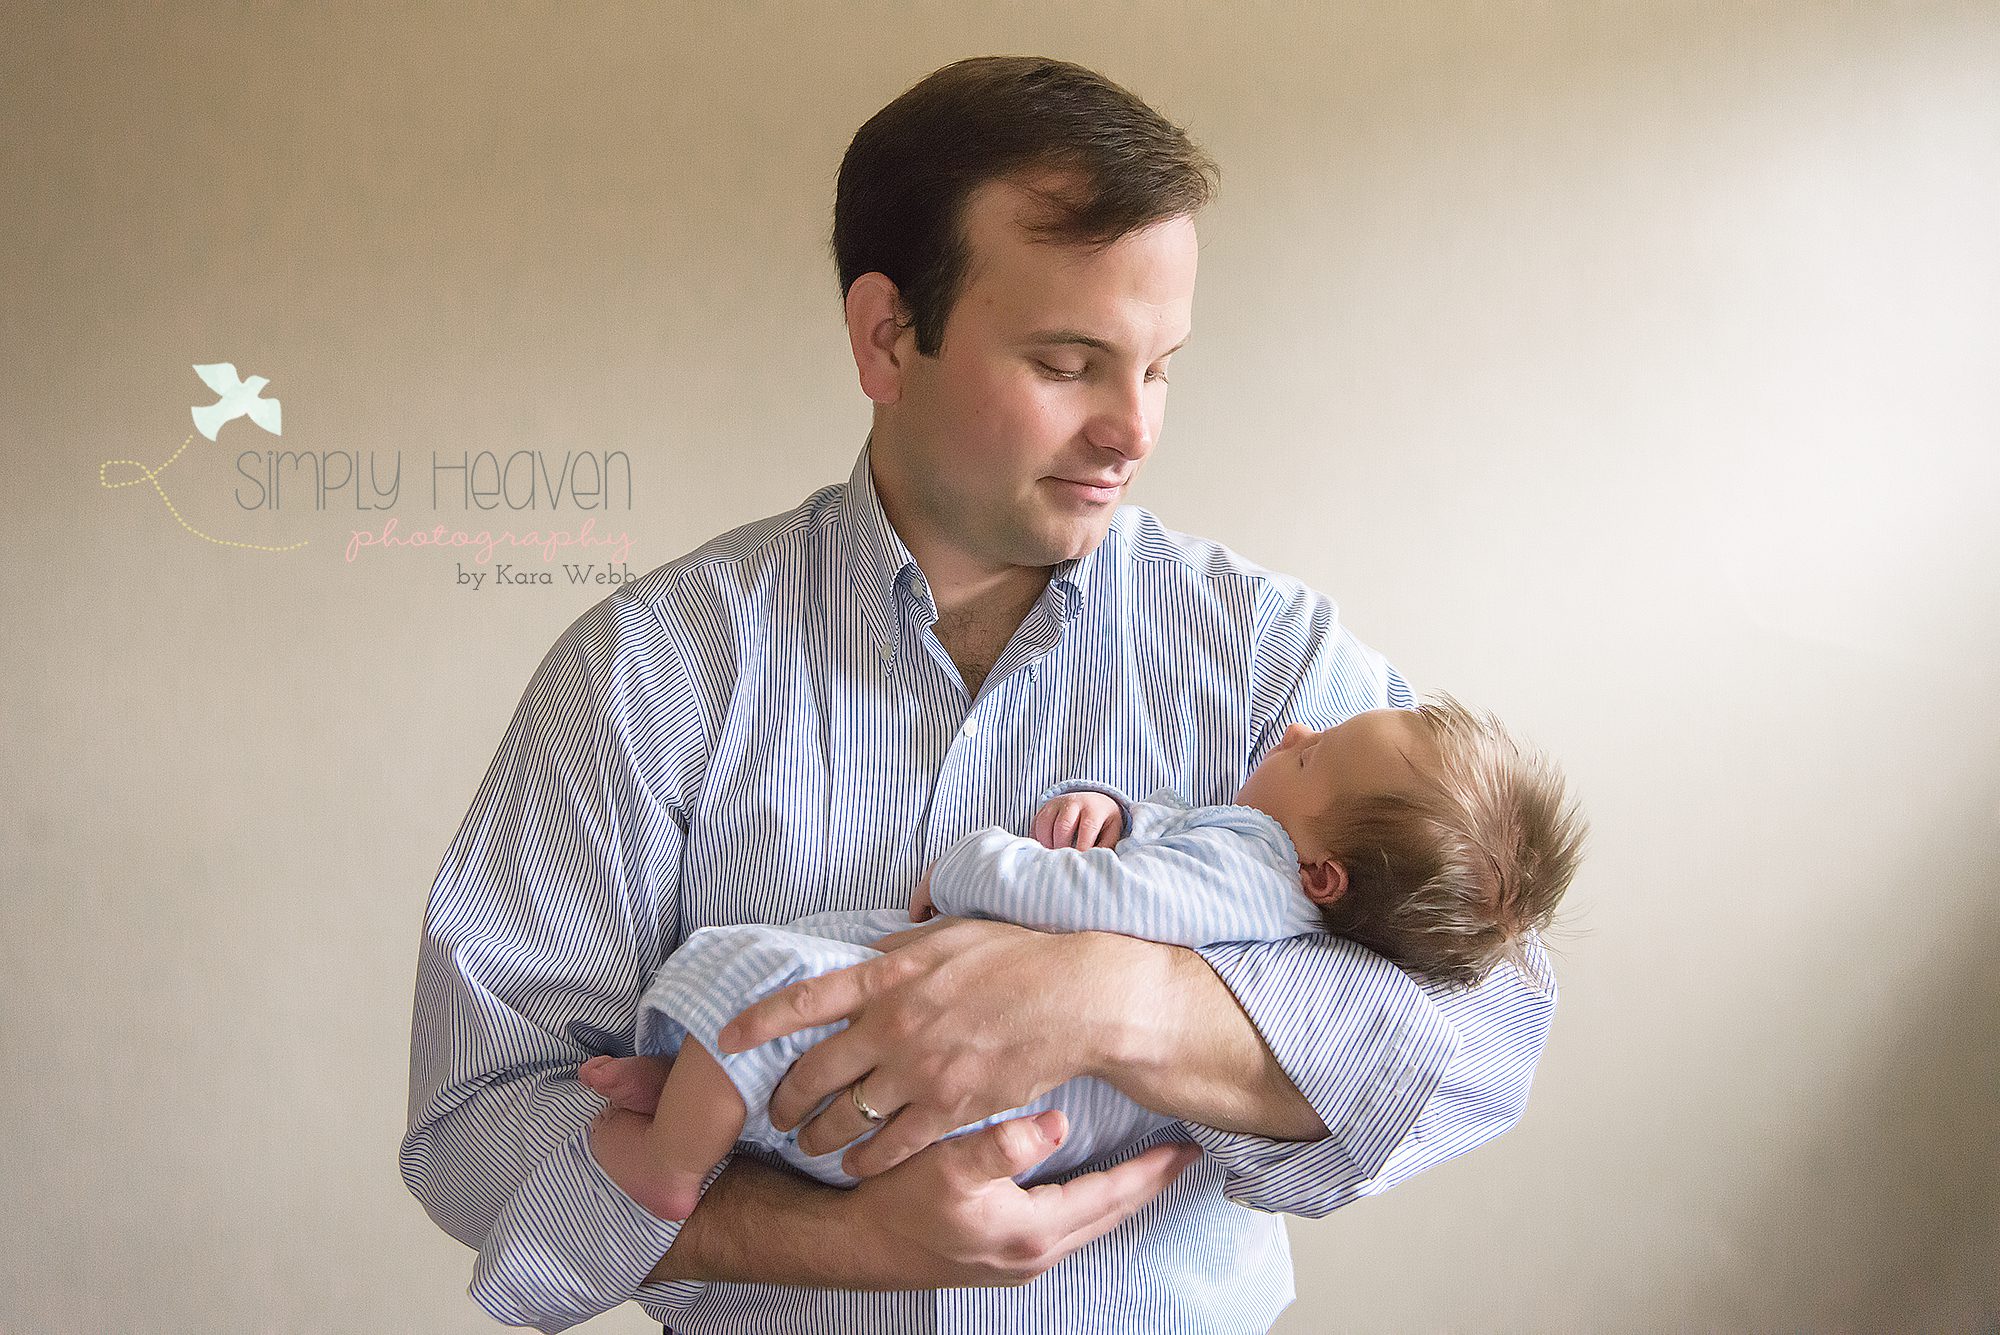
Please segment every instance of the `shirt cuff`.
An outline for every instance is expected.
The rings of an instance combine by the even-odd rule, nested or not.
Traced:
[[[1393,964],[1344,939],[1314,933],[1278,943],[1223,943],[1198,950],[1245,1010],[1288,1078],[1311,1105],[1330,1133],[1318,1141],[1288,1141],[1188,1124],[1190,1137],[1221,1161],[1228,1198],[1251,1208],[1317,1217],[1358,1197],[1409,1133],[1442,1078],[1458,1044],[1455,1030],[1419,987]]]
[[[582,1322],[635,1298],[654,1317],[664,1322],[693,1305],[705,1286],[699,1281],[645,1282],[647,1277],[674,1242],[682,1224],[659,1219],[631,1198],[606,1175],[590,1152],[588,1126],[567,1140],[538,1167],[498,1217],[475,1265],[469,1293],[497,1321],[553,1333]],[[703,1195],[731,1160],[727,1155],[702,1182]]]

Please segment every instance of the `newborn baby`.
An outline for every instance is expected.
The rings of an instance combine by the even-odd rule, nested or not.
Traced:
[[[1502,961],[1527,968],[1524,941],[1549,923],[1578,862],[1584,827],[1552,762],[1517,745],[1494,718],[1441,696],[1412,710],[1376,709],[1318,733],[1294,724],[1245,781],[1231,806],[1190,807],[1165,791],[1136,804],[1109,787],[1079,782],[1058,786],[1039,809],[1030,839],[994,827],[968,833],[932,865],[916,888],[909,908],[814,914],[782,927],[757,924],[699,929],[658,969],[639,1005],[635,1058],[592,1057],[579,1078],[618,1107],[657,1114],[647,1134],[647,1175],[627,1190],[660,1219],[683,1220],[694,1210],[704,1178],[739,1140],[767,1149],[823,1182],[854,1185],[838,1163],[848,1146],[813,1157],[768,1122],[768,1097],[798,1056],[846,1022],[806,1029],[740,1054],[719,1054],[716,1033],[741,1010],[782,987],[877,955],[869,943],[938,913],[1002,919],[1042,931],[1111,931],[1189,947],[1325,931],[1347,936],[1439,985],[1471,984]],[[1024,1106],[950,1132],[952,1137],[1047,1108],[1062,1109],[1069,1129],[1056,1152],[1021,1178],[1022,1185],[1060,1175],[1173,1123],[1099,1081],[1081,1077]]]

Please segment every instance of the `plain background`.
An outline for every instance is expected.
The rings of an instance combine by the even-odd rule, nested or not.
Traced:
[[[145,486],[100,486],[104,460],[163,461],[188,433],[197,361],[270,376],[292,450],[401,452],[405,530],[426,521],[429,453],[627,451],[637,571],[845,476],[867,428],[824,247],[838,157],[862,120],[927,71],[967,54],[1040,51],[1103,69],[1185,125],[1222,163],[1222,195],[1204,217],[1194,342],[1176,360],[1167,431],[1134,499],[1334,595],[1352,627],[1417,681],[1490,706],[1565,759],[1597,830],[1559,945],[1563,998],[1527,1116],[1513,1133],[1388,1195],[1292,1228],[1301,1295],[1279,1330],[1994,1329],[2000,1244],[2000,717],[2000,8],[1987,4],[1425,3],[934,6],[9,6],[0,22],[0,391],[5,778],[0,780],[0,1057],[0,1328],[12,1331],[489,1330],[464,1293],[471,1256],[431,1225],[397,1179],[414,953],[428,884],[532,670],[560,630],[607,589],[462,590],[449,552],[341,555],[347,533],[384,515],[236,506],[233,454],[277,444],[240,420],[159,476],[187,525],[279,554],[201,541]],[[634,1308],[594,1328],[645,1330]]]

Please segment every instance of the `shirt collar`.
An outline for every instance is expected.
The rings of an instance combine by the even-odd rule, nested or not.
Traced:
[[[1090,552],[1081,557],[1060,563],[1052,569],[1050,585],[1059,598],[1057,610],[1065,623],[1072,621],[1081,615],[1091,582],[1092,573],[1106,544],[1116,540],[1114,529]]]
[[[850,537],[849,550],[856,587],[868,609],[871,626],[878,638],[878,650],[886,656],[895,649],[899,636],[896,583],[906,568],[922,579],[913,557],[888,520],[871,477],[869,446],[865,443],[848,481],[843,500],[845,526]]]

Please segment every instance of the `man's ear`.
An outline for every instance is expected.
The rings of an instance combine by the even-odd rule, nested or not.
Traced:
[[[901,399],[903,360],[914,352],[913,342],[905,349],[898,349],[902,334],[911,329],[896,284],[883,274],[873,272],[859,276],[849,288],[845,307],[851,347],[863,391],[876,404],[892,404]]]
[[[1301,880],[1306,893],[1315,904],[1324,906],[1338,900],[1348,888],[1348,877],[1344,865],[1330,858],[1311,864],[1301,864]]]

